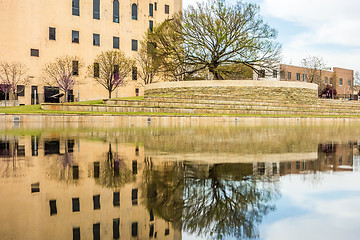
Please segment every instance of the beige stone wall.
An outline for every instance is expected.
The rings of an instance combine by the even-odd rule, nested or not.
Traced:
[[[43,99],[43,85],[41,70],[45,64],[62,55],[77,55],[82,59],[86,67],[80,69],[79,77],[85,84],[74,87],[74,97],[78,99],[78,91],[81,100],[99,99],[108,97],[106,90],[91,79],[87,77],[87,66],[93,63],[93,59],[102,51],[113,49],[113,36],[120,37],[120,48],[128,57],[134,57],[136,52],[131,50],[131,39],[140,40],[149,27],[149,20],[154,20],[154,25],[161,22],[182,9],[182,0],[158,0],[138,1],[134,0],[124,1],[120,0],[120,23],[113,23],[113,0],[100,0],[100,20],[93,19],[93,0],[80,0],[80,16],[72,16],[72,1],[42,0],[28,0],[24,1],[2,0],[0,4],[1,13],[0,18],[1,25],[0,32],[0,61],[20,61],[29,68],[28,74],[31,78],[31,85],[38,86],[41,103]],[[113,97],[135,96],[135,88],[139,88],[140,94],[144,92],[139,80],[133,82],[129,76],[127,85],[113,92]],[[19,97],[20,104],[31,104],[31,89],[29,85],[25,90],[25,97]],[[138,4],[138,20],[131,20],[131,6],[134,3]],[[157,3],[157,9],[153,17],[149,17],[149,3]],[[49,40],[49,27],[56,28],[56,40]],[[72,30],[79,31],[79,43],[72,43]],[[100,34],[100,46],[93,46],[93,33]],[[30,57],[30,49],[39,49],[39,57]],[[169,5],[170,14],[165,14],[165,4]]]
[[[306,102],[311,101],[315,101],[317,97],[317,85],[313,84],[296,82],[264,81],[253,81],[249,80],[241,81],[230,80],[226,81],[195,81],[175,82],[159,83],[147,85],[145,88],[145,96],[151,96],[156,95],[191,96],[195,97],[200,95],[205,96],[212,96],[223,97],[231,99],[255,99],[270,100],[272,99],[277,100],[302,101]]]

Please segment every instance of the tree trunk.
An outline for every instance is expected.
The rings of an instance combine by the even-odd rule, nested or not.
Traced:
[[[109,96],[109,100],[111,97],[111,92],[112,94],[111,90],[108,90]]]
[[[65,100],[64,101],[65,103],[68,102],[68,90],[66,90],[65,93]]]

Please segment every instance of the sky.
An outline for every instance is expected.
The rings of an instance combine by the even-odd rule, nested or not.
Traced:
[[[260,5],[260,13],[265,21],[273,28],[278,31],[278,36],[277,41],[282,44],[282,64],[300,65],[302,60],[310,56],[318,56],[324,59],[328,67],[341,67],[360,71],[360,0],[253,0],[247,0],[247,2],[252,2]],[[191,4],[195,4],[196,0],[183,0],[183,7],[185,8]],[[233,4],[237,0],[226,0],[228,4]]]

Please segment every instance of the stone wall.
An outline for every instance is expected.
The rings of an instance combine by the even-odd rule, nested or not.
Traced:
[[[280,100],[299,102],[313,102],[317,100],[317,85],[308,83],[296,82],[270,81],[258,81],[246,80],[242,81],[230,80],[225,81],[193,81],[173,82],[159,83],[147,85],[145,88],[145,96],[168,95],[175,97],[180,96],[182,97],[187,96],[190,98],[212,98],[215,96],[220,99],[235,99]]]

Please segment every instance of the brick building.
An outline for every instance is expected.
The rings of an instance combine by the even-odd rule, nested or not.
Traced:
[[[332,86],[337,92],[337,98],[347,98],[345,99],[353,98],[354,92],[354,72],[353,70],[335,67],[331,68],[324,70],[319,70],[317,78],[314,83],[319,84],[319,90],[324,89],[326,85]],[[311,82],[307,73],[310,70],[303,67],[281,64],[280,67],[280,81],[298,81]]]

